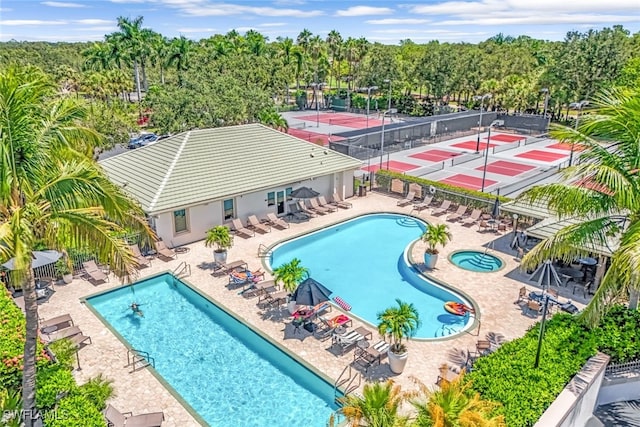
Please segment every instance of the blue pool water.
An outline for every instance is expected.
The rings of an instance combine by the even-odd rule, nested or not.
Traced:
[[[128,343],[130,347],[148,352],[155,358],[155,369],[174,390],[211,426],[296,426],[303,420],[305,426],[325,426],[331,414],[336,408],[333,402],[333,387],[271,343],[206,299],[170,274],[163,274],[114,291],[91,297],[87,301]],[[134,301],[140,304],[144,317],[133,314],[130,305]]]
[[[503,267],[503,262],[499,257],[479,251],[468,250],[470,251],[459,251],[450,255],[449,260],[455,265],[465,270],[477,272],[491,272],[499,270]]]
[[[469,303],[460,296],[429,281],[408,265],[405,259],[405,251],[410,243],[420,237],[426,227],[425,223],[409,216],[393,214],[375,214],[362,216],[283,243],[274,248],[271,259],[272,268],[296,258],[300,259],[303,266],[309,268],[312,277],[333,291],[332,297],[339,296],[352,306],[352,313],[374,325],[377,325],[377,313],[395,304],[395,298],[414,304],[418,310],[422,323],[415,338],[437,338],[460,332],[467,324],[470,318],[452,315],[444,310],[444,302],[451,301]]]

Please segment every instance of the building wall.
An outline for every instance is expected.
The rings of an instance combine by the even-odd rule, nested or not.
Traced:
[[[188,232],[174,233],[173,212],[162,213],[157,215],[156,223],[156,232],[166,245],[170,247],[178,246],[204,239],[207,230],[222,223],[222,206],[220,201],[190,207],[186,209],[188,228]]]

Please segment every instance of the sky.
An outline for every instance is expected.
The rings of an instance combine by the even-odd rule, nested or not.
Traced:
[[[344,37],[363,37],[372,42],[396,44],[401,40],[410,39],[417,43],[425,43],[432,40],[474,43],[485,40],[499,33],[514,36],[523,35],[546,40],[562,40],[568,31],[580,31],[622,25],[633,33],[640,31],[640,0],[411,0],[326,1],[322,0],[231,0],[227,1],[197,0],[0,0],[0,41],[88,41],[103,40],[105,34],[117,31],[116,18],[120,16],[132,18],[144,16],[143,26],[170,38],[183,36],[196,40],[228,32],[234,29],[241,33],[254,29],[274,41],[279,37],[289,37],[293,39],[305,28],[324,39],[329,31],[336,30]]]

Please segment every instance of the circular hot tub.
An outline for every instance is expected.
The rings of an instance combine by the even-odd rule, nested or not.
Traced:
[[[460,250],[452,253],[449,257],[450,262],[462,269],[475,272],[494,272],[504,268],[504,263],[502,259],[485,251],[467,250]]]

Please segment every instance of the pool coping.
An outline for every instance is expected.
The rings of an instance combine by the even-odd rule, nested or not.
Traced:
[[[288,349],[280,344],[274,339],[262,331],[259,327],[250,324],[232,310],[220,302],[209,296],[196,286],[183,278],[175,276],[171,270],[166,270],[145,277],[140,281],[146,281],[160,276],[169,275],[180,281],[209,302],[213,304],[230,316],[276,347],[290,357],[330,385],[335,384],[329,377]],[[162,376],[152,365],[148,365],[146,368],[167,390],[185,409],[197,422],[204,426],[211,426]],[[120,290],[124,286],[130,286],[136,283],[132,283],[106,290],[93,293],[80,298],[80,302],[92,312],[118,340],[122,343],[126,350],[129,350],[128,341],[112,327],[110,323],[98,312],[94,308],[87,300],[91,298],[103,295]],[[344,396],[344,389],[338,386],[337,390]]]
[[[417,266],[421,265],[413,259],[412,252],[413,247],[420,241],[419,237],[408,244],[404,251],[408,257],[409,267],[413,269],[416,273],[435,283],[434,284],[454,293],[458,294],[469,301],[476,313],[472,315],[474,321],[469,325],[459,332],[445,337],[431,338],[411,338],[411,340],[421,342],[434,342],[447,341],[458,337],[465,333],[469,333],[480,324],[480,313],[477,302],[466,293],[459,289],[428,274],[423,271]],[[270,253],[278,246],[286,242],[321,231],[327,228],[359,218],[367,216],[385,214],[410,217],[428,225],[430,222],[416,215],[383,210],[357,215],[338,221],[332,222],[323,226],[314,228],[306,232],[295,235],[285,239],[281,239],[268,246],[264,253]],[[346,312],[331,300],[329,302],[338,310],[355,318],[361,322],[371,326],[377,330],[377,326],[366,320],[351,312]],[[266,257],[261,257],[261,261],[263,268],[271,273],[272,270],[266,261]]]
[[[450,253],[447,258],[449,262],[453,265],[458,268],[466,271],[470,271],[476,273],[487,274],[499,272],[506,267],[506,263],[501,257],[496,255],[492,253],[488,255],[498,259],[502,265],[498,269],[489,271],[479,271],[466,269],[458,265],[452,261],[452,257],[457,254],[463,252],[468,252],[483,253],[482,251],[474,249],[459,249]]]

